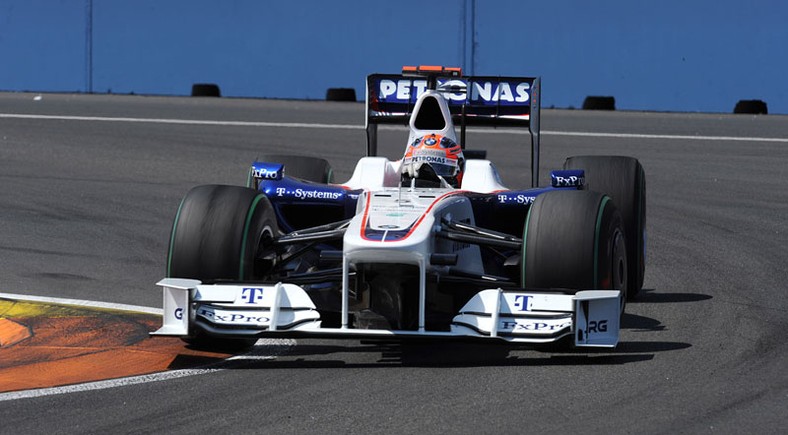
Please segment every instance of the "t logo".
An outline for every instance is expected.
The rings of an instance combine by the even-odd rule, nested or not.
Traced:
[[[245,301],[249,304],[255,304],[259,301],[263,299],[263,288],[243,288],[242,293],[241,299]]]
[[[514,304],[516,308],[520,311],[531,311],[532,305],[532,296],[528,295],[516,295]]]

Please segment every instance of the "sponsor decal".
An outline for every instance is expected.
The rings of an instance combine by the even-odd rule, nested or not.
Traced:
[[[256,304],[263,299],[263,295],[264,289],[262,288],[243,288],[241,294],[241,299],[248,304]]]
[[[564,177],[560,176],[555,176],[554,179],[555,180],[554,185],[556,187],[571,187],[578,186],[584,184],[581,182],[582,178],[575,176]]]
[[[592,320],[588,322],[588,327],[586,332],[589,334],[594,333],[602,333],[608,331],[608,320]]]
[[[544,332],[559,331],[568,327],[571,327],[572,323],[571,320],[563,320],[557,323],[552,323],[543,321],[520,319],[508,320],[502,321],[501,330],[509,330],[515,333],[518,332]]]
[[[444,164],[448,164],[448,160],[445,156],[425,155],[418,155],[412,157],[409,162],[405,162],[405,164],[412,163],[422,162]],[[456,160],[451,160],[452,163],[456,162]]]
[[[317,190],[305,190],[298,188],[293,192],[293,196],[299,199],[337,199],[342,196],[342,192],[321,191]]]
[[[426,90],[427,82],[424,80],[419,80],[413,81],[404,79],[396,81],[385,79],[379,81],[379,95],[381,99],[387,99],[392,96],[397,100],[403,100],[407,101],[411,99],[411,88],[415,89],[415,98]]]
[[[255,179],[266,180],[278,180],[282,179],[283,173],[283,164],[271,164],[260,162],[255,162],[252,166],[252,174]]]
[[[531,311],[532,309],[533,296],[527,295],[516,295],[514,299],[515,299],[514,306],[520,311]]]
[[[524,105],[530,100],[530,82],[502,81],[471,81],[469,92],[451,92],[455,90],[468,90],[468,83],[464,80],[438,80],[438,89],[443,91],[444,97],[451,102],[463,102],[467,101],[479,105]],[[416,80],[402,79],[398,80],[386,79],[380,79],[378,83],[378,95],[381,101],[392,102],[402,102],[415,101],[427,88],[427,80]]]
[[[174,312],[174,317],[179,320],[182,320],[183,318],[184,309],[182,308],[177,308]]]
[[[442,157],[446,157],[447,153],[443,150],[429,149],[421,149],[413,151],[412,156],[421,156]]]
[[[278,179],[278,175],[279,175],[277,171],[272,171],[267,168],[254,168],[254,177],[260,179],[274,179],[274,180]]]
[[[209,309],[201,308],[198,312],[199,315],[210,319],[218,323],[239,324],[263,324],[270,323],[270,317],[255,315],[250,315],[242,313],[226,313],[219,314]]]
[[[584,170],[565,170],[563,171],[551,171],[551,183],[553,187],[582,187],[585,183]]]
[[[533,203],[536,197],[535,195],[532,195],[520,193],[505,193],[496,195],[499,203],[504,204],[520,204],[524,205]]]
[[[341,198],[344,192],[339,191],[310,190],[299,188],[293,189],[289,189],[285,187],[277,187],[275,190],[277,197],[290,197],[302,200],[309,199],[327,199],[336,200]]]

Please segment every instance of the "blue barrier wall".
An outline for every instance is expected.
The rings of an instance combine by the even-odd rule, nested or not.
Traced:
[[[779,0],[746,2],[722,0],[635,2],[629,0],[567,1],[440,0],[434,1],[399,0],[394,2],[295,0],[287,2],[247,0],[0,0],[0,90],[188,95],[194,82],[218,83],[224,96],[323,99],[328,87],[353,87],[362,99],[365,75],[371,72],[396,72],[404,64],[442,64],[463,66],[466,72],[495,75],[539,75],[543,76],[543,106],[579,107],[586,95],[613,95],[619,109],[730,112],[738,99],[762,99],[768,102],[770,113],[788,113],[788,89],[782,76],[788,64],[784,51],[788,43],[788,6]]]

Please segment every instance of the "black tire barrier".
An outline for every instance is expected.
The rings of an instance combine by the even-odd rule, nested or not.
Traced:
[[[355,89],[351,88],[329,88],[326,93],[326,101],[346,101],[357,102]]]
[[[768,114],[767,103],[761,100],[741,100],[736,103],[733,113],[736,114]]]
[[[202,83],[192,84],[191,96],[196,97],[221,97],[221,94],[219,86],[215,84]]]
[[[602,110],[615,111],[615,98],[611,96],[587,96],[583,103],[582,110]]]

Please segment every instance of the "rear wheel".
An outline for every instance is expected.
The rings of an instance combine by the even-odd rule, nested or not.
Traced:
[[[628,289],[627,296],[630,300],[639,292],[643,285],[645,266],[646,185],[644,169],[636,158],[620,156],[575,156],[567,159],[564,164],[564,169],[584,169],[587,189],[605,194],[611,197],[622,216],[627,245],[628,259]]]
[[[199,279],[204,282],[227,281],[245,281],[262,277],[271,265],[256,259],[261,244],[269,243],[278,231],[272,206],[264,194],[247,188],[234,186],[206,185],[196,187],[189,191],[182,201],[175,218],[171,235],[167,264],[167,277]],[[212,348],[223,347],[237,348],[251,346],[257,339],[221,339],[222,346],[217,346],[218,340],[195,331],[186,341],[197,346]]]
[[[582,191],[552,191],[538,196],[532,205],[527,216],[523,236],[521,286],[525,288],[547,288],[581,290],[592,289],[617,289],[626,295],[627,283],[627,266],[626,241],[621,216],[609,197],[598,192]],[[622,298],[622,314],[626,298]]]

